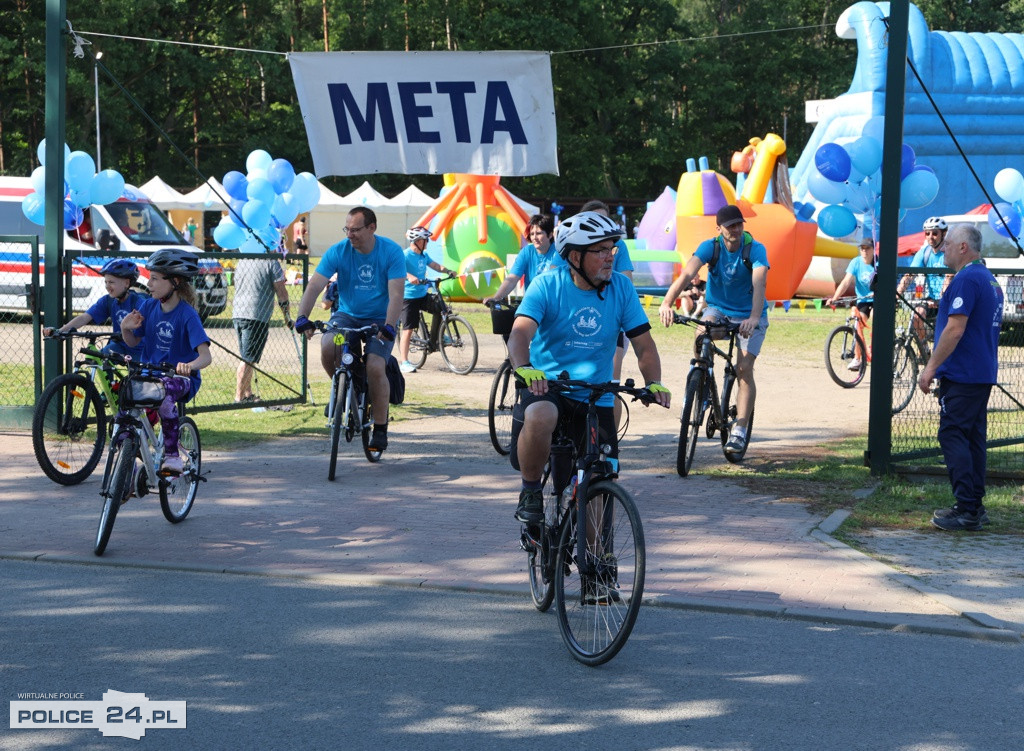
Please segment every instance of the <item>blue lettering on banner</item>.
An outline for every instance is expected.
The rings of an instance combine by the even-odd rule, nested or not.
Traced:
[[[468,144],[471,140],[471,126],[467,101],[469,95],[476,94],[476,84],[471,81],[441,81],[432,86],[430,82],[403,82],[397,84],[398,102],[408,143],[440,143],[442,133],[434,130],[424,130],[421,125],[422,119],[433,118],[437,102],[429,103],[428,95],[435,93],[447,99],[455,141]],[[374,82],[366,85],[365,107],[361,109],[347,83],[327,83],[339,145],[352,145],[353,139],[349,121],[362,142],[376,141],[378,117],[384,143],[399,143],[391,94],[387,82]],[[527,145],[528,140],[507,81],[489,81],[486,87],[480,131],[480,143],[492,144],[498,132],[506,132],[514,145]]]

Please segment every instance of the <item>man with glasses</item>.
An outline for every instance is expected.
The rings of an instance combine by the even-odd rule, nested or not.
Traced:
[[[914,298],[920,298],[920,303],[915,305],[911,323],[919,341],[927,342],[929,338],[926,329],[926,323],[934,323],[938,309],[938,301],[951,277],[937,274],[927,274],[922,288],[915,291]],[[913,257],[909,265],[913,267],[930,268],[946,268],[945,253],[945,240],[948,229],[947,223],[940,217],[930,217],[923,223],[925,242]],[[910,284],[914,283],[914,274],[905,274],[899,283],[896,291],[902,295]]]
[[[701,320],[727,319],[739,325],[736,360],[737,398],[737,418],[724,449],[727,453],[739,454],[745,451],[748,422],[754,407],[756,392],[754,377],[754,364],[764,342],[768,323],[765,295],[769,265],[765,246],[743,230],[745,221],[739,206],[728,204],[717,211],[716,219],[719,235],[700,244],[667,292],[659,310],[661,321],[666,327],[673,323],[672,305],[684,289],[688,289],[702,267],[708,263],[706,294],[707,305]]]
[[[332,245],[324,254],[310,280],[298,306],[295,330],[311,338],[315,329],[307,317],[320,294],[332,276],[337,274],[338,308],[329,321],[332,327],[357,328],[373,324],[381,326],[380,335],[368,343],[366,349],[367,382],[372,403],[374,424],[369,448],[382,451],[387,447],[388,400],[390,391],[385,365],[394,345],[396,327],[402,307],[406,270],[403,250],[395,241],[375,235],[376,214],[367,207],[359,206],[349,212],[344,230],[348,238]],[[321,338],[321,363],[326,373],[332,377],[336,368],[339,349],[329,335]]]

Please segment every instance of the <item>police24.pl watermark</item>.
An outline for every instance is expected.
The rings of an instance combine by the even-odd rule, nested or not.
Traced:
[[[151,701],[142,693],[126,693],[108,689],[99,701],[86,701],[81,694],[36,694],[22,693],[10,703],[10,726],[11,730],[54,729],[98,729],[103,736],[141,739],[149,729],[186,729],[186,701]]]

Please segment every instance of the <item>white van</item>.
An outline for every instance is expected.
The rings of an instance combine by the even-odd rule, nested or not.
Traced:
[[[202,259],[202,251],[188,243],[172,225],[160,209],[140,192],[128,186],[125,197],[105,206],[92,205],[85,210],[85,219],[80,227],[64,234],[65,253],[72,258],[78,250],[119,250],[138,254],[141,281],[148,279],[148,272],[144,269],[145,259],[152,252],[166,247],[185,246],[200,255],[200,272],[194,280],[197,296],[196,308],[203,320],[224,311],[227,304],[227,293],[222,266],[214,259]],[[31,309],[31,247],[26,244],[0,244],[0,309],[21,312]],[[27,219],[21,209],[22,199],[34,190],[28,177],[0,177],[0,235],[35,235],[40,237],[40,260],[43,255],[42,228]],[[73,311],[83,312],[105,294],[103,280],[98,271],[108,258],[93,256],[73,263],[70,278]],[[40,276],[44,266],[40,261]]]
[[[970,224],[980,231],[982,238],[982,255],[987,266],[994,270],[1004,269],[1019,272],[1020,275],[1006,276],[998,276],[1004,295],[1004,309],[1003,316],[1004,328],[1009,328],[1008,324],[1013,324],[1013,328],[1019,328],[1024,322],[1024,257],[1020,256],[1016,245],[1010,240],[997,234],[988,223],[987,214],[964,214],[943,216],[950,229],[957,224]]]

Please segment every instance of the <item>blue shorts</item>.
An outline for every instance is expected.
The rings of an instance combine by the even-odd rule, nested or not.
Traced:
[[[342,312],[335,312],[329,320],[329,325],[333,328],[355,329],[376,324],[383,330],[385,323],[384,319],[359,319]],[[394,342],[375,336],[367,341],[365,350],[366,354],[375,354],[386,361],[394,346]]]
[[[738,348],[756,357],[759,353],[765,339],[768,326],[767,319],[763,315],[750,338],[737,335],[736,339]],[[707,307],[703,313],[702,320],[725,318],[735,324],[745,321],[746,317],[727,316],[720,311],[712,307]]]

